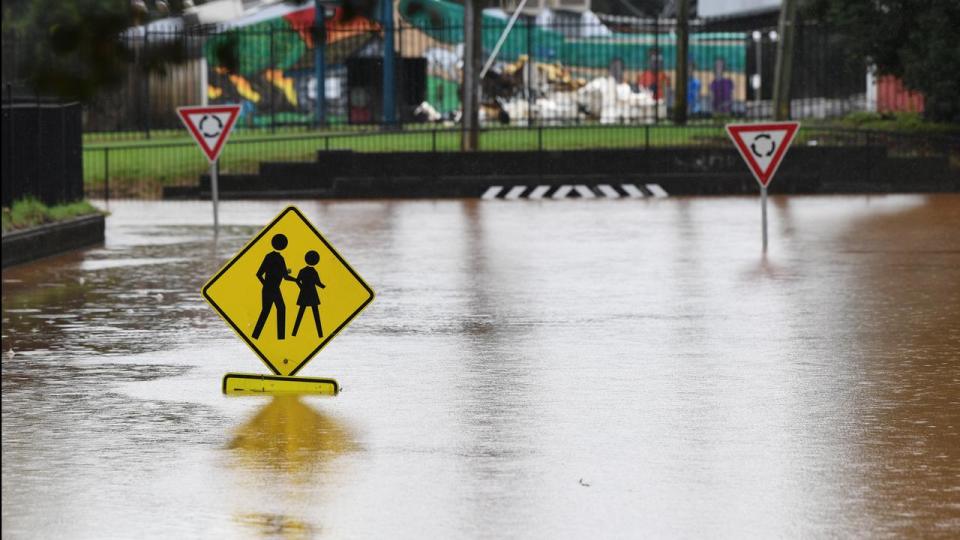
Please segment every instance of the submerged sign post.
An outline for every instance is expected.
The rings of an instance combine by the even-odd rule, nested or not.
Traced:
[[[273,375],[227,374],[222,385],[225,393],[264,393],[291,392],[336,394],[339,389],[335,380],[293,377],[331,340],[341,332],[374,298],[373,291],[334,248],[295,206],[287,208],[262,230],[202,288],[203,296],[237,334],[264,362]]]
[[[239,115],[241,107],[237,105],[219,105],[217,106],[194,106],[180,107],[176,110],[180,118],[210,163],[211,199],[212,199],[215,231],[218,231],[218,158],[224,146]]]
[[[767,187],[772,180],[784,156],[800,126],[800,122],[775,122],[758,124],[727,124],[726,129],[735,146],[759,184],[761,189],[762,223],[762,231],[763,251],[767,250],[768,241],[767,230]]]

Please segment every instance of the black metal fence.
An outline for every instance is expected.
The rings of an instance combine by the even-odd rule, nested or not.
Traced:
[[[4,97],[2,108],[2,205],[7,208],[15,201],[30,197],[35,198],[46,204],[54,204],[73,201],[83,198],[84,192],[81,137],[80,103],[64,103],[36,98],[27,100],[13,98],[9,88]]]
[[[432,127],[399,131],[349,132],[330,133],[318,132],[240,137],[232,139],[220,157],[220,173],[227,175],[257,175],[263,162],[317,162],[319,152],[333,150],[350,150],[356,152],[418,152],[430,160],[430,154],[459,151],[461,133],[458,127]],[[132,141],[121,143],[86,145],[84,149],[85,183],[88,196],[98,198],[161,198],[164,188],[196,188],[209,166],[192,141],[149,142]],[[522,150],[548,152],[577,149],[630,148],[647,151],[670,147],[730,148],[731,144],[722,125],[710,124],[675,126],[664,124],[627,125],[609,125],[506,127],[487,127],[481,131],[480,148],[487,150]],[[866,130],[839,129],[832,127],[803,127],[794,144],[833,147],[883,147],[891,157],[934,157],[951,159],[960,164],[960,139],[952,136],[913,135]]]
[[[193,186],[208,166],[174,113],[178,105],[240,103],[243,112],[220,163],[225,174],[254,174],[263,161],[313,161],[318,150],[443,152],[459,150],[463,36],[461,6],[438,0],[400,0],[396,28],[389,32],[381,22],[330,11],[322,32],[314,26],[312,7],[246,24],[242,19],[230,28],[194,30],[149,26],[132,29],[118,39],[128,59],[120,85],[100,90],[83,108],[83,179],[91,196],[159,196],[163,186]],[[481,150],[508,150],[728,145],[721,124],[734,119],[762,119],[770,117],[774,59],[778,36],[773,27],[727,30],[719,21],[694,21],[691,25],[687,92],[689,125],[676,127],[670,120],[677,94],[675,22],[556,13],[548,17],[520,17],[512,24],[507,14],[484,14],[482,38],[485,68],[482,80]],[[870,108],[865,67],[850,64],[827,27],[807,22],[798,27],[790,101],[795,119],[826,119]],[[944,152],[944,143],[891,135],[830,132],[805,128],[802,134],[815,144],[860,144],[878,136],[892,151],[906,154]],[[24,40],[44,37],[3,34],[4,80],[25,81],[29,59],[24,59]],[[392,47],[396,61],[394,83],[384,85],[384,57]],[[393,101],[393,115],[383,108]]]
[[[383,63],[386,31],[381,23],[359,17],[346,21],[332,13],[321,38],[312,26],[312,7],[238,28],[209,30],[139,27],[119,38],[130,62],[119,86],[104,89],[84,107],[84,131],[87,141],[159,139],[185,135],[174,112],[176,106],[228,102],[243,104],[241,132],[360,131],[428,125],[448,127],[459,122],[462,69],[462,30],[456,5],[438,1],[404,0],[399,3],[397,28],[392,32],[396,63],[394,84],[383,86]],[[769,118],[777,34],[773,27],[723,32],[719,24],[696,21],[691,25],[687,89],[677,89],[675,22],[619,18],[606,21],[558,13],[549,18],[520,17],[516,22],[486,14],[482,31],[484,58],[488,60],[482,81],[481,122],[485,125],[510,126],[668,123],[679,91],[687,92],[689,116],[694,122],[712,123],[734,118]],[[868,109],[865,67],[850,64],[824,25],[809,23],[798,27],[791,98],[794,118],[825,118]],[[4,34],[4,81],[25,67],[22,42],[38,37]],[[382,109],[388,93],[396,105],[393,118]],[[316,84],[319,70],[325,84]]]

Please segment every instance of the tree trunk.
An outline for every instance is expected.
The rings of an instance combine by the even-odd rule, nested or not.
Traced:
[[[480,5],[480,0],[465,0],[464,7],[464,34],[465,40],[462,91],[462,124],[461,151],[475,151],[479,149],[479,119],[480,89],[479,73],[481,68],[482,46],[481,42],[482,24],[482,9]]]
[[[773,114],[775,120],[789,120],[791,115],[791,102],[790,95],[792,68],[795,39],[795,28],[797,5],[797,0],[783,0],[779,22],[779,39],[776,56],[773,98]]]

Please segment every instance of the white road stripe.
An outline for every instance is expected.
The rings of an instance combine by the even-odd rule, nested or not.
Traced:
[[[645,184],[645,187],[651,192],[654,197],[659,198],[667,197],[668,193],[658,184]]]
[[[596,196],[592,190],[588,186],[584,185],[575,185],[574,190],[583,198],[595,198]]]
[[[621,188],[626,192],[629,197],[634,198],[644,198],[645,194],[634,184],[621,184]]]
[[[561,199],[566,197],[572,190],[572,186],[568,185],[561,185],[554,193],[552,196],[553,199]]]
[[[620,198],[620,194],[610,185],[605,184],[601,184],[596,187],[603,195],[604,197],[611,198]]]
[[[526,190],[526,185],[513,186],[506,195],[504,199],[508,199],[512,200],[520,198],[521,194]]]
[[[503,187],[501,186],[491,186],[482,194],[482,199],[495,199],[500,192],[502,191]]]
[[[529,199],[542,199],[547,192],[551,187],[547,185],[540,185],[535,188],[528,196]]]

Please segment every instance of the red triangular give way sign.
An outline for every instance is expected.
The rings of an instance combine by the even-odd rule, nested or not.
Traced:
[[[800,122],[775,122],[756,124],[730,124],[726,125],[727,132],[758,182],[765,187],[771,182],[787,150],[800,126]]]
[[[218,105],[216,106],[194,106],[178,107],[177,113],[210,162],[216,161],[226,142],[240,112],[240,105]]]

